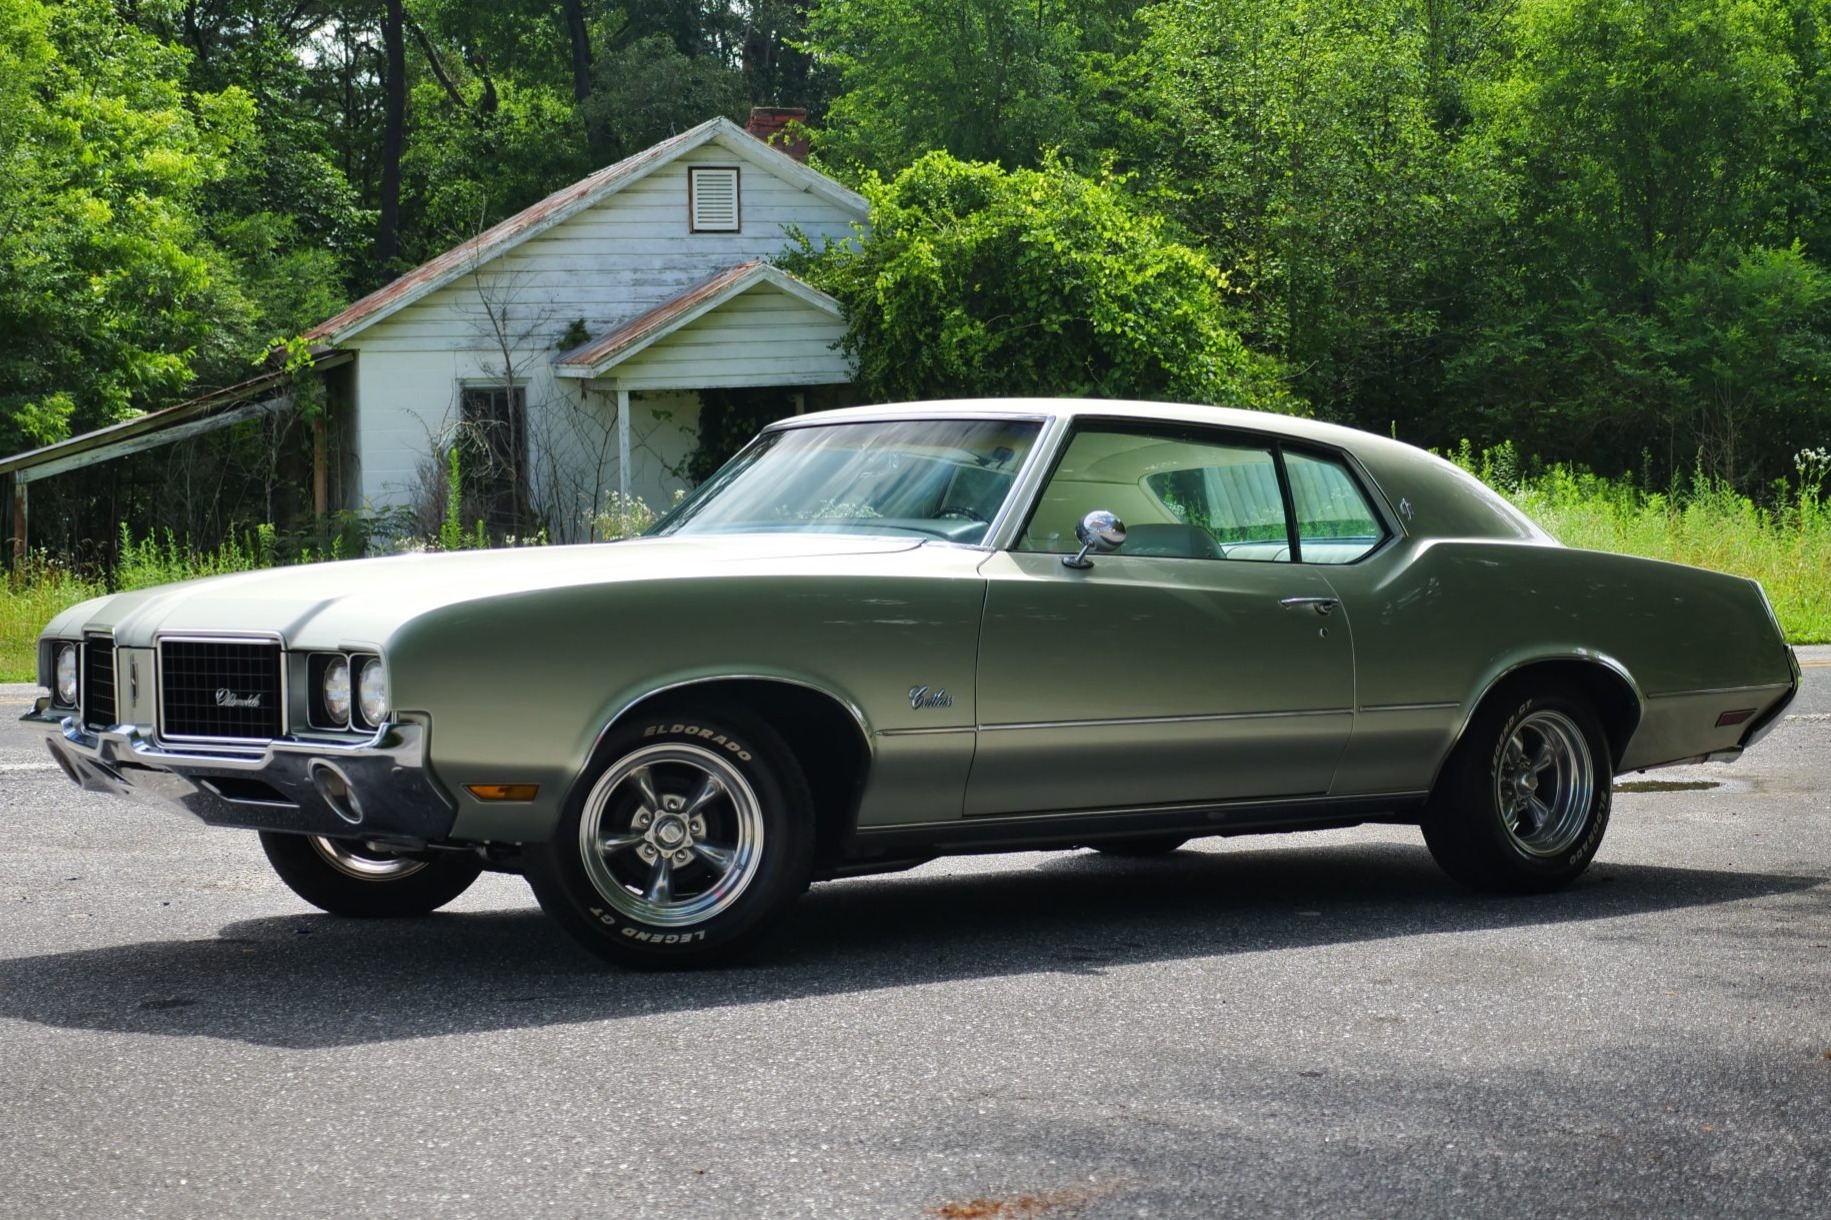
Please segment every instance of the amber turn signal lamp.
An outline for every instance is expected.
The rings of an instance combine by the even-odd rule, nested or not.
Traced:
[[[1729,727],[1744,723],[1754,715],[1757,709],[1750,708],[1723,712],[1716,721],[1716,727]]]
[[[522,802],[534,800],[538,791],[538,784],[471,784],[465,786],[467,791],[480,800],[489,801],[513,801]]]

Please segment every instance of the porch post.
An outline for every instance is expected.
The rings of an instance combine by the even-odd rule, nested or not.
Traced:
[[[620,388],[617,392],[617,404],[618,474],[619,510],[622,523],[626,529],[629,518],[631,441],[630,404],[630,391]]]
[[[312,421],[312,450],[313,464],[312,481],[314,514],[318,527],[322,528],[328,508],[328,472],[326,423],[322,407]]]
[[[28,557],[27,498],[27,481],[23,470],[17,470],[12,476],[14,486],[13,527],[13,553],[15,570],[23,570]]]

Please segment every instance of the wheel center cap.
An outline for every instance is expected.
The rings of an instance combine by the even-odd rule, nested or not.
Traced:
[[[653,832],[656,840],[665,846],[671,848],[679,846],[687,836],[687,830],[681,819],[674,817],[665,817],[657,821]]]

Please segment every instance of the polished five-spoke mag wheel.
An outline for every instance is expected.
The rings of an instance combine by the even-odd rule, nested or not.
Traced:
[[[579,825],[579,851],[587,876],[608,904],[633,920],[660,927],[686,927],[724,911],[739,899],[757,872],[765,842],[764,818],[756,792],[741,771],[713,750],[695,743],[647,746],[626,756],[599,779],[588,796]]]
[[[645,716],[614,728],[577,784],[552,839],[527,851],[526,875],[543,908],[587,947],[612,961],[635,966],[689,965],[713,961],[746,946],[805,889],[812,869],[813,805],[799,763],[767,724],[738,707],[720,707]]]
[[[1613,765],[1610,744],[1593,709],[1577,692],[1548,687],[1535,690],[1527,688],[1503,692],[1477,709],[1432,792],[1421,820],[1426,843],[1437,861],[1451,876],[1473,888],[1501,892],[1541,892],[1565,885],[1587,868],[1599,848],[1609,820]]]
[[[1568,850],[1585,832],[1595,800],[1595,762],[1582,728],[1566,713],[1548,709],[1533,712],[1520,719],[1504,744],[1498,766],[1494,768],[1495,799],[1506,831],[1520,851],[1541,859],[1555,858]]]

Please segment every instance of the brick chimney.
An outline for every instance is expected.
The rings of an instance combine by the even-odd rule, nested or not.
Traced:
[[[786,129],[790,123],[806,123],[807,111],[803,108],[775,107],[753,107],[745,129],[749,134],[804,164],[808,158],[809,142],[805,131],[792,135]]]

